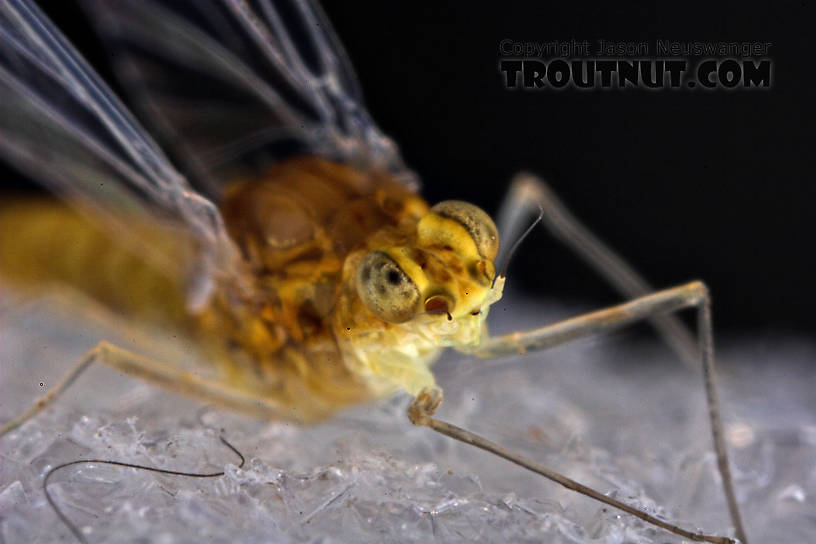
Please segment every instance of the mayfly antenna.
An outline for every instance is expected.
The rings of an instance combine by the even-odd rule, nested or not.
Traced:
[[[516,240],[508,251],[507,257],[506,257],[502,266],[501,273],[494,278],[494,285],[497,277],[506,277],[508,266],[521,244],[532,231],[543,219],[544,215],[544,211],[540,204],[538,206],[539,212],[536,218]]]

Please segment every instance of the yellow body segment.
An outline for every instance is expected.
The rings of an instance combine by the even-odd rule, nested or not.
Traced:
[[[5,286],[36,294],[43,290],[66,285],[91,297],[117,313],[161,324],[182,324],[188,319],[181,268],[161,267],[139,254],[137,248],[124,243],[101,222],[94,221],[58,200],[48,197],[28,197],[9,200],[0,205],[0,281]],[[185,249],[183,240],[135,219],[129,222],[133,238],[153,246],[163,246],[168,254],[178,254],[180,265],[190,248]]]

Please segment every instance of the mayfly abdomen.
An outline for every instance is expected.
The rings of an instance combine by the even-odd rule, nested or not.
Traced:
[[[136,248],[127,244],[102,222],[94,221],[59,201],[47,198],[21,198],[4,203],[0,211],[0,267],[5,285],[35,295],[42,294],[43,290],[66,285],[100,303],[114,313],[133,319],[150,321],[158,325],[186,326],[188,318],[184,301],[183,278],[171,267],[163,268],[141,255]],[[147,245],[166,246],[168,251],[182,257],[182,244],[168,233],[134,221],[130,235]]]

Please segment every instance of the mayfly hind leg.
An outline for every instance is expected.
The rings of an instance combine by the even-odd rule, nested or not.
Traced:
[[[527,225],[530,216],[540,211],[542,223],[552,236],[563,243],[626,299],[632,299],[656,291],[634,268],[590,231],[571,213],[543,180],[531,173],[521,172],[514,177],[507,195],[498,213],[498,225],[501,236],[506,240],[515,240]],[[695,340],[683,323],[673,314],[651,315],[647,320],[674,352],[688,365],[694,367],[699,363]],[[507,257],[506,253],[501,253],[497,261],[503,263]]]
[[[673,312],[688,308],[696,308],[698,317],[698,342],[718,466],[723,482],[724,491],[737,538],[743,543],[747,541],[733,487],[718,405],[715,377],[709,291],[702,282],[696,281],[637,298],[628,302],[535,329],[489,338],[472,351],[475,356],[490,358],[542,350],[576,339],[608,332],[658,314]],[[408,409],[409,417],[414,424],[426,426],[440,433],[491,452],[573,490],[615,507],[655,525],[692,540],[719,543],[734,542],[728,538],[689,532],[608,497],[509,451],[479,436],[432,417],[441,401],[441,394],[436,390],[427,390],[420,393]]]
[[[284,410],[279,404],[246,390],[232,387],[221,382],[203,377],[177,369],[170,365],[117,346],[106,341],[102,341],[84,354],[81,358],[64,376],[57,385],[39,398],[29,409],[0,426],[0,437],[6,434],[34,417],[57,400],[62,393],[67,389],[94,363],[101,364],[131,376],[162,387],[172,392],[187,395],[209,403],[215,403],[251,415],[270,419],[284,416]]]

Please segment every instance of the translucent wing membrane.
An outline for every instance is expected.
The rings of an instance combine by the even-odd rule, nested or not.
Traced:
[[[234,251],[225,231],[221,217],[213,203],[195,192],[126,109],[61,34],[34,5],[24,0],[8,0],[0,4],[0,154],[21,169],[30,172],[42,182],[82,204],[92,206],[115,222],[123,212],[158,216],[185,230],[197,241],[206,265],[202,269],[206,277],[217,268],[228,273]],[[208,290],[202,286],[196,298],[202,298]],[[208,285],[208,281],[199,278],[199,285]]]
[[[406,171],[395,145],[377,129],[364,107],[356,79],[343,51],[320,9],[305,0],[282,1],[258,0],[250,1],[188,2],[85,0],[89,13],[112,52],[117,72],[127,90],[166,143],[172,145],[185,168],[208,195],[218,195],[220,182],[234,177],[247,167],[264,165],[270,160],[298,152],[317,154],[365,168],[388,170],[413,182],[413,176]]]

